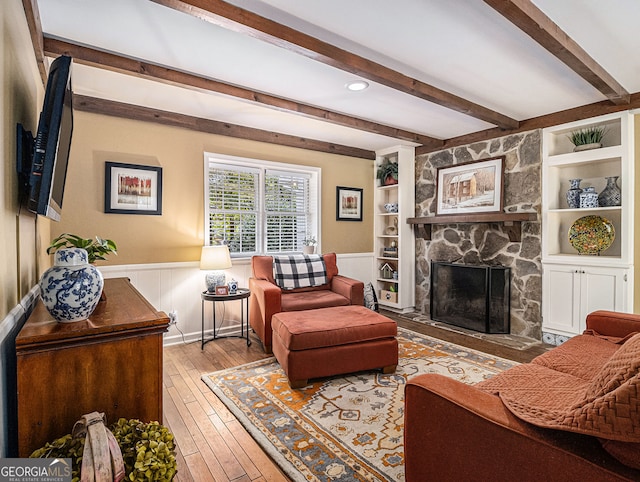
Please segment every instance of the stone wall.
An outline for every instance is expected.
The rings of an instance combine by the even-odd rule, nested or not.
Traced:
[[[522,222],[522,242],[510,242],[507,234],[502,231],[500,224],[486,223],[432,225],[432,241],[416,238],[416,309],[429,316],[430,270],[430,261],[467,263],[473,265],[498,265],[511,267],[511,333],[540,340],[542,335],[541,296],[541,243],[540,220],[541,190],[541,131],[536,130],[436,152],[416,157],[416,217],[431,216],[435,214],[435,203],[437,168],[499,156],[505,156],[504,191],[504,212],[538,212],[537,222]]]

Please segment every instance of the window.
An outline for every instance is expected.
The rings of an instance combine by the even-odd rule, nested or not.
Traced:
[[[301,166],[238,158],[206,153],[205,158],[205,211],[206,215],[205,226],[209,244],[218,244],[224,241],[229,247],[232,256],[249,256],[255,254],[270,254],[301,251],[304,238],[308,236],[316,236],[319,231],[318,221],[319,205],[318,195],[319,189],[320,169]]]

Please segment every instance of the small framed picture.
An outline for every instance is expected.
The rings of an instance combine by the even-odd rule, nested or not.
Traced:
[[[221,286],[216,286],[215,290],[215,294],[221,296],[225,296],[229,294],[228,289],[229,288],[225,285],[219,285]]]
[[[363,188],[357,188],[337,186],[336,191],[336,221],[362,221],[363,217],[362,211],[363,199]]]
[[[162,215],[162,167],[137,165],[113,162],[105,162],[105,213],[134,214]]]

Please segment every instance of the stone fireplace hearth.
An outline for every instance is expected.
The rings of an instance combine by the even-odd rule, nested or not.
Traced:
[[[436,175],[438,168],[501,155],[505,155],[504,192],[504,212],[538,212],[538,220],[522,222],[522,239],[518,242],[511,242],[499,223],[468,223],[433,225],[431,240],[416,238],[416,310],[425,315],[430,315],[430,294],[431,262],[462,263],[470,265],[488,265],[509,267],[511,271],[511,312],[510,316],[511,334],[541,340],[542,332],[541,299],[542,295],[541,276],[541,239],[539,214],[541,202],[541,132],[536,130],[422,155],[416,157],[416,217],[435,216]]]

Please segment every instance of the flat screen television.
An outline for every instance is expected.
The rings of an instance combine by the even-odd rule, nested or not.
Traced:
[[[54,60],[51,66],[47,82],[43,107],[39,118],[38,127],[34,142],[29,181],[27,207],[30,211],[57,221],[60,220],[73,128],[73,119],[71,77],[71,56],[61,56]]]

